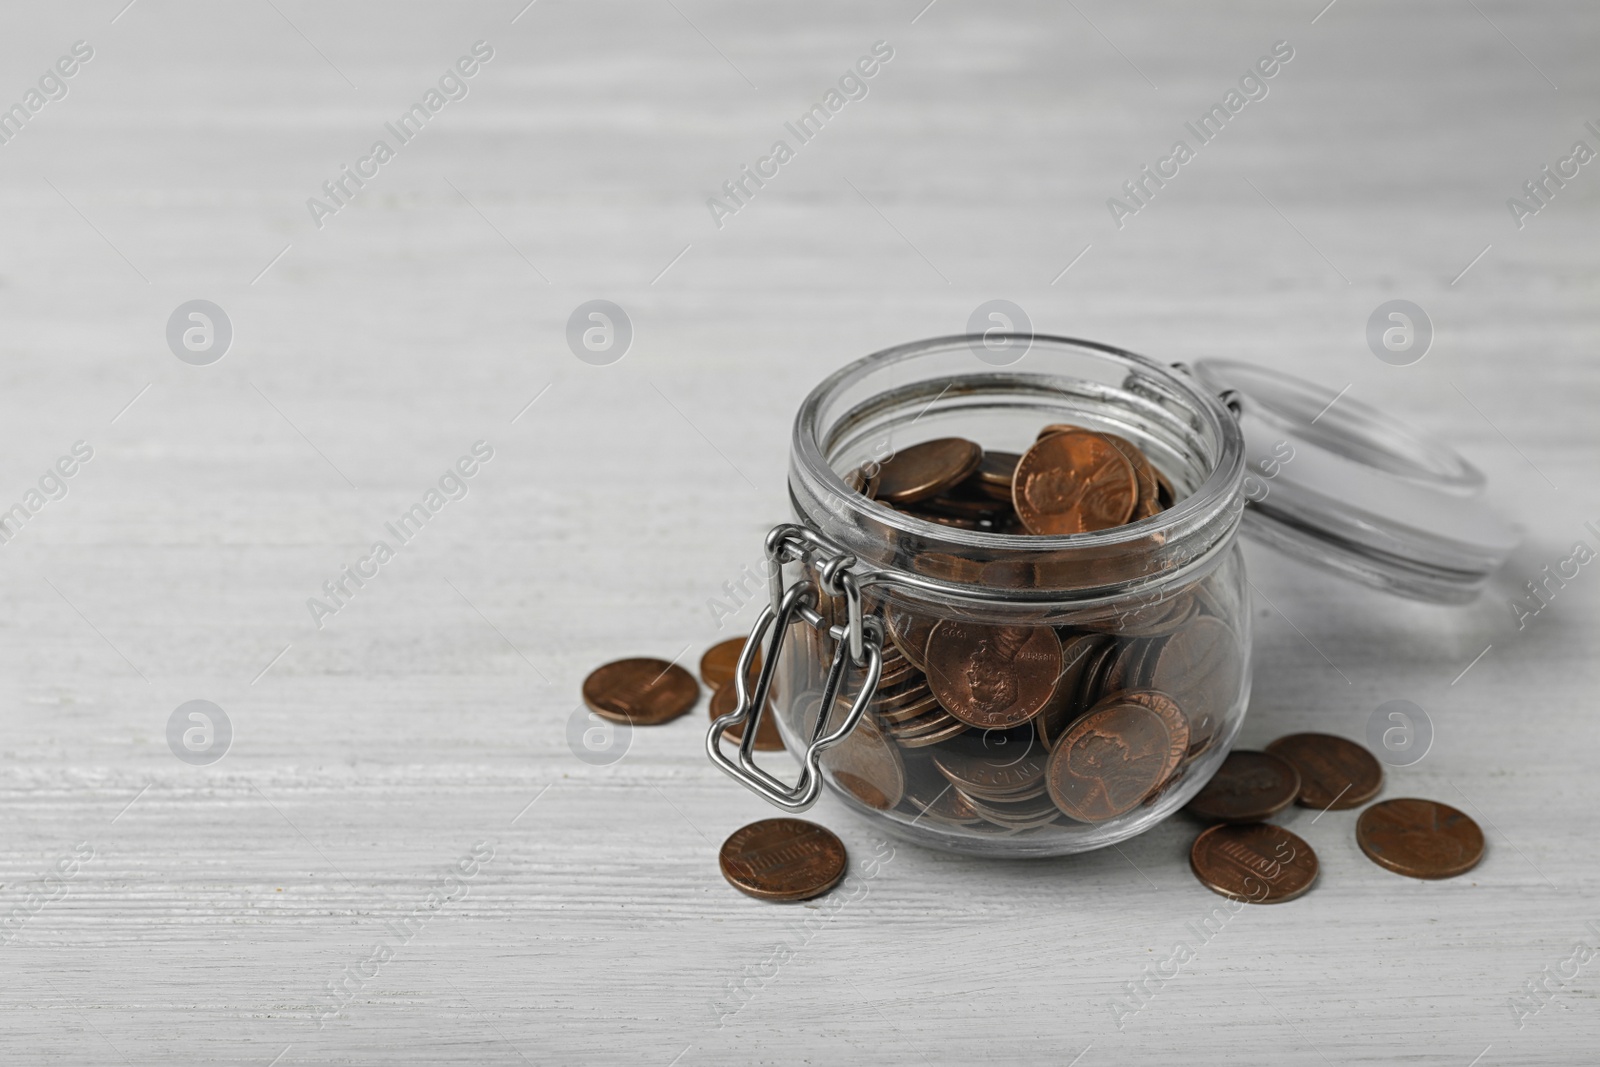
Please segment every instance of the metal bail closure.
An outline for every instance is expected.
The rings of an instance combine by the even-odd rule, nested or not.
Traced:
[[[807,527],[787,523],[774,528],[766,538],[773,602],[761,612],[740,655],[734,679],[737,701],[735,710],[713,721],[707,736],[707,752],[714,765],[779,808],[797,813],[813,806],[821,790],[820,757],[823,751],[843,740],[858,723],[875,692],[881,672],[883,637],[876,620],[863,617],[859,587],[849,569],[856,561]],[[801,621],[836,641],[812,735],[802,756],[800,778],[791,787],[756,765],[753,755],[762,715],[769,711],[767,701],[780,652],[792,625]],[[827,730],[835,704],[851,666],[864,670],[860,690],[842,721],[831,731]],[[832,625],[817,611],[818,591],[845,599],[848,620],[842,626]],[[782,564],[809,558],[819,570],[816,584],[803,577],[784,589],[781,572]],[[728,729],[743,724],[737,764],[721,750],[721,737]],[[749,672],[758,649],[762,654],[761,669],[752,693],[748,685]]]

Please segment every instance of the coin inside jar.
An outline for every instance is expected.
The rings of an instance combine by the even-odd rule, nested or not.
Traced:
[[[1344,810],[1358,807],[1376,797],[1383,785],[1383,771],[1376,758],[1364,746],[1337,736],[1318,733],[1300,733],[1279,738],[1267,746],[1267,751],[1288,760],[1299,770],[1302,784],[1298,802],[1302,806],[1324,810]]]
[[[1176,769],[1168,730],[1157,712],[1136,703],[1115,703],[1091,712],[1070,726],[1051,752],[1046,778],[1049,795],[1060,811],[1081,822],[1101,822],[1134,809]]]
[[[1318,874],[1319,864],[1315,853],[1303,839],[1278,825],[1259,823],[1221,824],[1203,831],[1192,845],[1190,855],[1191,869],[1202,884],[1221,895],[1246,902],[1268,904],[1293,900],[1310,889]]]
[[[984,729],[1005,729],[1025,723],[1049,703],[1061,671],[1061,644],[1054,630],[1048,626],[994,626],[948,619],[937,623],[930,635],[926,653],[928,683],[946,711],[964,724]]]
[[[778,901],[796,901],[814,898],[835,886],[847,871],[847,855],[843,844],[833,832],[807,821],[793,818],[773,818],[752,823],[734,832],[723,842],[718,859],[724,878],[738,890],[758,899]]]
[[[1237,749],[1228,753],[1218,770],[1204,788],[1191,799],[1185,810],[1202,819],[1233,823],[1244,823],[1260,821],[1288,807],[1301,792],[1301,777],[1293,764],[1271,753]]]
[[[747,639],[736,636],[712,646],[702,656],[699,666],[701,680],[714,691],[734,678],[738,661]],[[761,666],[761,655],[758,649],[752,659],[750,682],[752,686]]]
[[[888,810],[897,806],[903,798],[906,782],[904,760],[899,747],[885,733],[872,714],[866,714],[840,742],[822,753],[819,763],[838,786],[855,799],[875,810]],[[813,729],[820,706],[819,697],[816,711],[807,709],[802,719]],[[836,716],[843,714],[848,705],[840,700]]]
[[[972,474],[981,461],[982,449],[974,442],[961,438],[942,438],[916,444],[900,450],[881,463],[877,478],[876,499],[895,505],[909,504],[931,497],[958,484]]]
[[[699,697],[699,687],[689,672],[676,665],[659,659],[642,657],[625,659],[606,664],[590,673],[582,685],[583,699],[590,710],[605,718],[634,725],[658,725],[679,717],[691,709]]]
[[[768,705],[763,712],[757,732],[754,748],[759,751],[782,751],[785,747],[778,729],[775,710],[769,697]],[[716,689],[709,703],[709,716],[714,720],[734,711],[737,706],[737,688],[730,679]],[[736,744],[741,741],[745,724],[740,723],[724,731],[723,737]]]
[[[1231,629],[1221,620],[1209,614],[1193,617],[1163,642],[1148,669],[1149,686],[1173,696],[1191,719],[1192,733],[1209,737],[1237,698],[1243,682],[1243,656]]]
[[[1448,805],[1425,799],[1401,798],[1379,802],[1363,811],[1357,822],[1356,835],[1360,849],[1375,863],[1397,873],[1420,879],[1442,879],[1465,873],[1477,865],[1485,853],[1485,839],[1480,827],[1466,814]]]
[[[1013,501],[1016,512],[1030,534],[1065,535],[1102,530],[1129,522],[1138,497],[1138,486],[1133,467],[1114,445],[1101,435],[1080,429],[1052,434],[1036,442],[1018,464],[1013,484]]]

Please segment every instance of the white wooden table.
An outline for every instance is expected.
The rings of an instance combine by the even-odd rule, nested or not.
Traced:
[[[1574,1063],[1594,1060],[1597,967],[1565,964],[1576,943],[1600,944],[1595,638],[1600,577],[1588,566],[1519,631],[1510,603],[1530,580],[1596,537],[1596,235],[1600,165],[1585,166],[1519,229],[1505,202],[1600,122],[1595,9],[1578,3],[1147,5],[810,4],[779,9],[702,0],[409,6],[95,1],[6,7],[0,105],[23,97],[81,39],[94,53],[0,150],[0,509],[19,502],[78,440],[94,450],[0,549],[5,631],[0,769],[0,1046],[14,1063],[1032,1063]],[[1391,773],[1387,794],[1435,797],[1474,814],[1491,844],[1471,875],[1431,885],[1379,870],[1354,845],[1354,813],[1286,817],[1322,858],[1320,884],[1295,904],[1247,908],[1119,1029],[1111,1003],[1219,903],[1186,869],[1194,825],[1179,817],[1116,850],[1050,862],[989,863],[902,847],[813,906],[764,906],[729,889],[714,860],[723,836],[769,810],[707,764],[703,712],[634,736],[625,758],[599,767],[575,757],[567,732],[586,671],[625,654],[688,658],[752,620],[747,606],[718,628],[709,609],[783,516],[788,421],[809,386],[840,363],[894,342],[961,330],[974,306],[999,296],[1021,304],[1038,330],[1100,339],[1168,360],[1230,355],[1314,378],[1452,440],[1481,467],[1527,540],[1479,602],[1461,610],[1399,602],[1251,548],[1259,636],[1249,746],[1304,728],[1361,736],[1373,707],[1403,697],[1429,710],[1437,737],[1426,760]],[[1120,230],[1105,204],[1282,39],[1294,58]],[[894,57],[718,229],[706,203],[881,40]],[[319,229],[306,205],[480,39],[494,56]],[[1396,296],[1424,306],[1438,333],[1422,362],[1393,368],[1367,350],[1367,315]],[[580,363],[563,339],[568,314],[595,297],[623,305],[636,335],[620,363]],[[221,305],[235,336],[220,362],[190,366],[167,348],[167,317],[193,298]],[[193,766],[168,748],[168,717],[197,698],[219,704],[234,729],[225,759]],[[407,544],[385,533],[478,440],[494,454]],[[306,603],[382,538],[396,553],[319,628]],[[861,862],[885,854],[880,833],[826,799],[814,810]],[[1548,993],[1518,1027],[1511,999],[1546,968]]]

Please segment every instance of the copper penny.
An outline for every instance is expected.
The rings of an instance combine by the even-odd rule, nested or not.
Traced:
[[[978,467],[982,457],[982,448],[967,439],[951,437],[923,442],[900,450],[881,464],[877,481],[876,499],[895,505],[903,505],[932,497],[964,480]]]
[[[1012,497],[1011,492],[1016,468],[1022,457],[1017,453],[986,450],[974,475],[977,491],[1010,507]]]
[[[1257,822],[1279,812],[1294,802],[1301,789],[1301,778],[1294,765],[1272,753],[1235,749],[1228,754],[1212,778],[1188,804],[1185,810],[1202,819],[1233,823]]]
[[[1173,773],[1186,756],[1190,747],[1190,727],[1189,720],[1176,701],[1168,695],[1154,690],[1135,690],[1123,691],[1108,699],[1139,704],[1157,713],[1167,728],[1171,739],[1168,757]]]
[[[708,649],[702,657],[699,666],[701,680],[714,691],[725,683],[733,680],[738,660],[746,642],[746,638],[736,637],[721,642]],[[761,655],[758,649],[752,660],[750,683],[754,684],[761,665]]]
[[[1452,877],[1469,871],[1479,863],[1485,852],[1485,837],[1476,822],[1465,813],[1444,804],[1424,799],[1402,798],[1379,802],[1363,811],[1357,822],[1356,837],[1362,851],[1377,864],[1398,873],[1420,879],[1438,879]]]
[[[1162,508],[1157,499],[1158,487],[1154,467],[1139,448],[1127,439],[1111,434],[1102,434],[1124,457],[1134,469],[1138,489],[1134,510],[1129,521],[1137,521],[1158,513]]]
[[[1052,750],[1046,777],[1049,794],[1058,809],[1073,819],[1089,823],[1101,822],[1131,810],[1175,770],[1171,757],[1171,739],[1161,717],[1150,709],[1135,703],[1115,703],[1090,712],[1071,726]]]
[[[935,821],[958,826],[969,826],[980,821],[980,817],[955,788],[947,783],[932,794],[933,800],[926,800],[916,794],[910,794],[911,803],[929,818]]]
[[[982,799],[1042,795],[1048,753],[1022,742],[1015,745],[950,745],[934,756],[934,764],[944,776],[967,794]],[[1014,746],[1015,752],[1006,751]],[[997,739],[1006,735],[994,735]]]
[[[768,705],[763,711],[754,746],[757,751],[782,751],[785,747],[776,724],[776,714],[769,697]],[[736,687],[731,680],[716,688],[709,703],[710,718],[714,720],[735,710],[737,703]],[[740,723],[724,731],[724,738],[734,743],[740,742],[743,735],[744,724]]]
[[[1319,864],[1315,853],[1303,839],[1278,825],[1259,823],[1221,824],[1207,829],[1196,838],[1190,853],[1191,868],[1198,879],[1211,890],[1233,899],[1265,904],[1285,902],[1297,898],[1310,889],[1318,874]]]
[[[1078,430],[1054,434],[1035,443],[1019,462],[1013,485],[1013,501],[1016,512],[1030,533],[1038,535],[1067,535],[1106,529],[1128,522],[1139,494],[1133,467],[1116,447],[1099,434]]]
[[[1383,785],[1383,771],[1377,759],[1362,745],[1338,736],[1316,733],[1300,733],[1279,738],[1267,746],[1267,751],[1288,760],[1299,770],[1302,782],[1298,803],[1303,806],[1325,810],[1343,810],[1358,807],[1376,797]]]
[[[925,672],[927,667],[926,654],[929,636],[937,620],[929,616],[918,614],[902,607],[891,605],[885,608],[886,627],[892,643],[913,667]]]
[[[1097,634],[1068,631],[1062,638],[1063,667],[1054,695],[1043,711],[1034,721],[1040,741],[1047,749],[1051,749],[1071,721],[1088,709],[1088,705],[1079,703],[1078,698],[1081,681],[1096,651],[1110,640]]]
[[[821,763],[839,787],[862,803],[876,810],[889,810],[898,805],[904,794],[906,777],[903,760],[899,750],[870,715],[864,715],[846,737],[822,754]]]
[[[945,710],[965,724],[986,729],[1005,729],[1026,723],[1050,701],[1061,673],[1061,645],[1054,629],[1048,626],[996,626],[944,619],[931,630],[927,650],[929,684]]]
[[[751,823],[730,835],[720,849],[719,862],[724,878],[737,889],[757,899],[781,901],[807,900],[828,891],[842,879],[847,869],[847,855],[843,844],[833,832],[802,819],[774,818]]]
[[[585,704],[601,717],[634,725],[658,725],[679,717],[691,709],[699,697],[699,686],[688,672],[675,664],[653,658],[629,658],[606,664],[590,673],[583,683],[582,693]]]
[[[1154,658],[1153,667],[1148,671],[1150,687],[1169,694],[1182,706],[1196,727],[1209,719],[1212,733],[1239,698],[1243,683],[1244,654],[1228,625],[1212,615],[1196,615],[1164,641]]]

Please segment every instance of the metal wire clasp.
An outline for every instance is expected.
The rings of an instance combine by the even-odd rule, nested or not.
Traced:
[[[811,808],[821,791],[820,753],[840,741],[856,726],[875,692],[881,672],[883,634],[876,619],[864,617],[859,586],[851,570],[857,560],[807,526],[784,524],[774,527],[766,538],[771,600],[758,617],[741,654],[735,673],[737,708],[712,722],[707,738],[708,756],[725,772],[778,807],[795,812]],[[780,653],[791,626],[800,621],[830,636],[836,643],[811,738],[802,756],[799,779],[791,787],[760,768],[754,761],[754,746],[762,715],[768,712],[767,701]],[[829,731],[836,700],[851,667],[864,671],[860,690],[842,721]],[[819,590],[831,597],[844,597],[847,621],[833,626],[818,612]],[[785,589],[782,574],[783,563],[808,560],[818,573],[815,584],[804,575]],[[725,730],[743,724],[736,763],[722,752],[719,742]],[[748,684],[750,669],[759,650],[762,665],[753,693]]]

